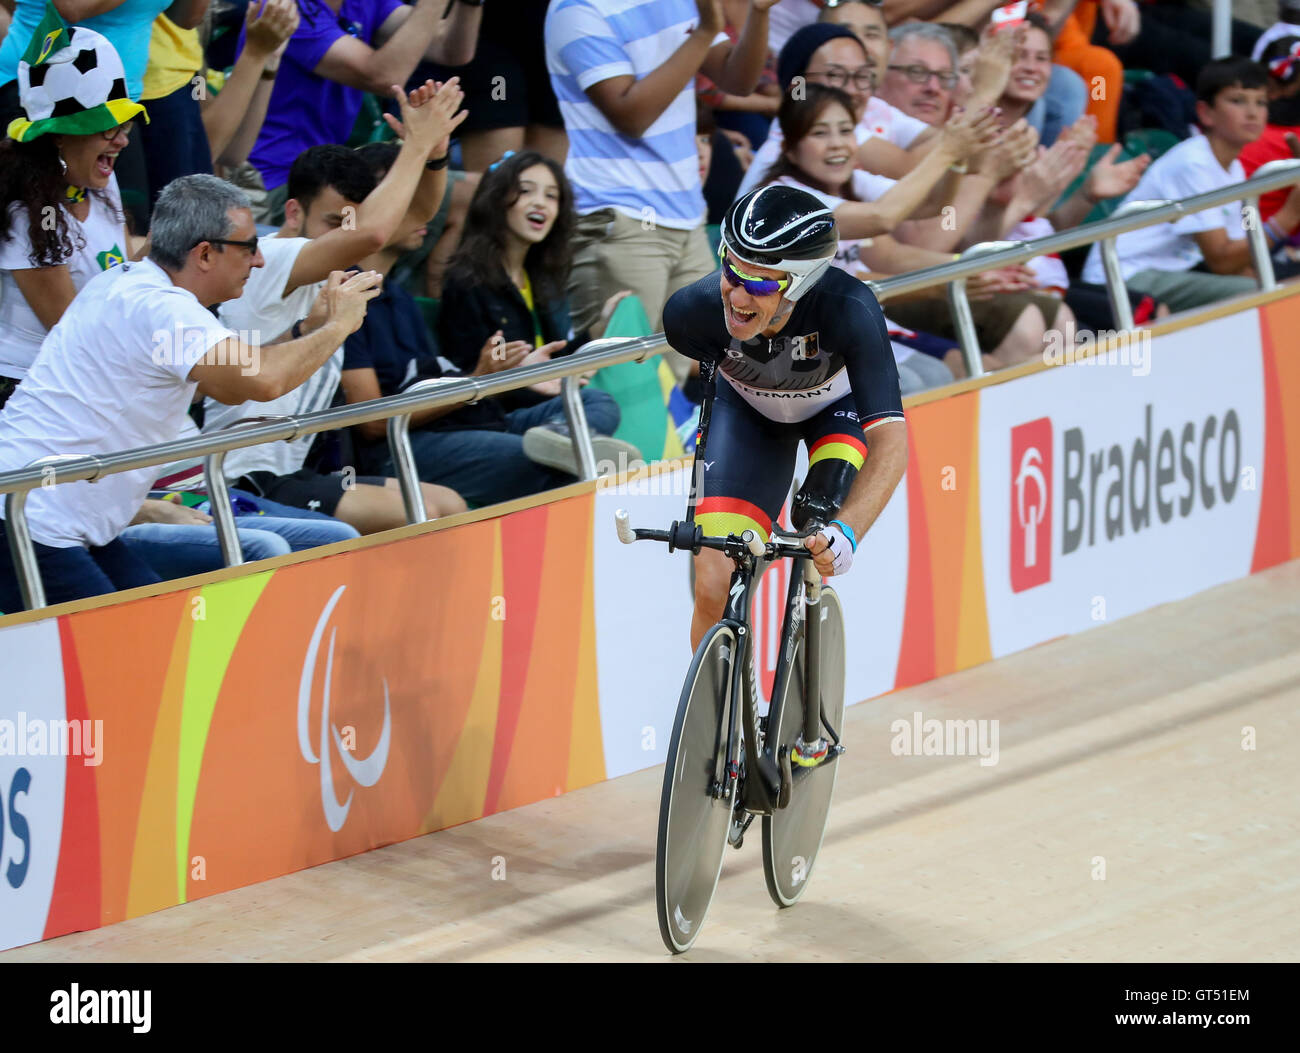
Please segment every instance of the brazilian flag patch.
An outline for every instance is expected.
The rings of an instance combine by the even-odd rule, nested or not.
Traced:
[[[96,258],[102,270],[107,270],[124,262],[124,254],[120,247],[116,245],[111,249],[98,253]]]

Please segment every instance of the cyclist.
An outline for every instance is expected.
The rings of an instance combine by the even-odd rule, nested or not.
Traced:
[[[866,285],[832,264],[840,240],[833,213],[808,191],[772,184],[750,192],[732,206],[721,225],[721,270],[675,292],[663,309],[666,340],[677,351],[700,361],[714,361],[720,374],[704,453],[696,521],[708,536],[753,530],[766,541],[788,493],[800,439],[808,445],[810,470],[790,509],[796,530],[815,517],[827,525],[805,541],[823,577],[848,572],[858,543],[888,502],[906,466],[906,432],[896,367],[881,307]],[[697,556],[692,641],[694,648],[723,614],[732,566],[725,554],[706,549]],[[791,757],[796,763],[817,764],[829,746],[821,739],[809,745],[799,740]]]

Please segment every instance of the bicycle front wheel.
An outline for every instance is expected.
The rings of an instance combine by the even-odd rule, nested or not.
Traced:
[[[794,785],[789,804],[763,818],[763,847],[765,879],[770,896],[779,907],[788,907],[797,902],[805,890],[822,844],[839,763],[835,762],[811,772]],[[820,603],[821,705],[829,722],[843,738],[845,642],[842,609],[835,591],[823,586]],[[804,641],[800,639],[793,669],[787,681],[785,702],[781,710],[779,728],[770,729],[768,739],[775,750],[793,745],[802,727],[804,707],[804,665],[806,658]]]
[[[690,948],[699,934],[719,878],[732,814],[732,800],[713,796],[713,788],[723,780],[731,672],[735,665],[736,637],[729,627],[717,624],[704,639],[692,661],[680,699],[666,762],[660,810],[656,862],[656,901],[661,934],[667,948],[676,955]]]

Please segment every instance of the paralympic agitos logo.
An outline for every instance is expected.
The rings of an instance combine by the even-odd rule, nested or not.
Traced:
[[[1090,448],[1084,427],[1072,427],[1061,433],[1061,509],[1054,515],[1053,454],[1055,433],[1049,416],[1015,426],[1011,432],[1011,484],[1010,579],[1013,593],[1023,591],[1051,580],[1052,525],[1055,518],[1061,523],[1059,555],[1065,558],[1083,548],[1141,533],[1235,500],[1242,472],[1242,440],[1240,416],[1234,409],[1158,429],[1152,403],[1145,406],[1142,430],[1130,442]]]

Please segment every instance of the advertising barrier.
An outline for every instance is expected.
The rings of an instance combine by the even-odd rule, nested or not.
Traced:
[[[683,514],[689,479],[682,467],[619,481],[521,511],[101,607],[0,627],[0,947],[111,923],[485,816],[662,762],[689,652],[690,560],[656,545],[619,545],[612,512],[625,506],[636,525],[662,527]],[[1154,338],[1141,361],[1079,362],[909,408],[909,464],[903,483],[858,552],[853,573],[834,583],[846,609],[848,701],[860,701],[1115,619],[1300,556],[1300,359],[1285,336],[1300,331],[1300,298],[1294,297]],[[769,687],[787,568],[776,567],[761,582],[755,609],[758,673]]]

